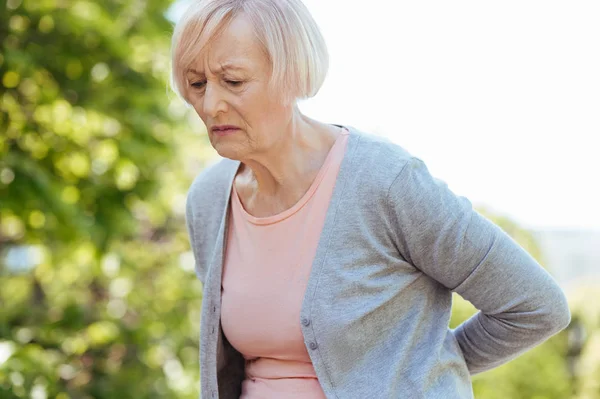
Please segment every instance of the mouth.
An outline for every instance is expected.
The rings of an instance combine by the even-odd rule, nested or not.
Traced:
[[[216,125],[211,128],[211,130],[214,134],[219,135],[219,136],[232,134],[240,130],[237,126],[231,125]]]

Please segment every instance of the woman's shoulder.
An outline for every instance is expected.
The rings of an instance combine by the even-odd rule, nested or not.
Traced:
[[[364,176],[364,180],[372,183],[380,183],[387,187],[395,180],[405,166],[412,160],[417,158],[401,145],[391,141],[390,139],[371,133],[359,130],[352,127],[348,127],[355,144],[349,148],[351,152],[353,175],[358,179]]]

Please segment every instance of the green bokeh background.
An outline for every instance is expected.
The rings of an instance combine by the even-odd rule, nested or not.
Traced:
[[[173,25],[165,16],[171,0],[0,0],[0,398],[197,398],[199,385],[198,346],[202,286],[195,277],[184,220],[185,193],[193,177],[215,156],[198,119],[168,88],[170,37]],[[572,326],[516,360],[472,379],[477,399],[526,399],[600,398],[600,304],[572,297]],[[543,264],[544,259],[532,235],[507,218],[478,209],[502,227]],[[476,309],[455,295],[451,328],[473,314]]]

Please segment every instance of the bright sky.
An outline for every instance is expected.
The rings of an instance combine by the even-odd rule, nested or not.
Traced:
[[[467,1],[448,2],[442,1],[396,2],[377,0],[354,2],[343,0],[304,0],[322,30],[330,50],[330,68],[328,77],[318,96],[301,104],[301,108],[307,115],[326,122],[351,125],[365,131],[387,137],[425,161],[433,175],[445,181],[456,194],[466,196],[476,205],[483,205],[513,218],[525,228],[600,228],[600,83],[600,1],[590,0],[573,2],[532,0],[495,2]]]

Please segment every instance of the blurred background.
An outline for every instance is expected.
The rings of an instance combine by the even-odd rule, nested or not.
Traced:
[[[147,0],[0,0],[0,398],[197,398],[199,385],[198,346],[202,287],[195,277],[184,220],[185,194],[194,176],[218,157],[209,144],[201,121],[169,90],[170,41],[173,25],[190,1]],[[506,230],[555,277],[568,295],[573,317],[570,327],[514,361],[472,379],[477,399],[600,399],[600,209],[598,138],[600,133],[600,3],[593,1],[565,2],[429,2],[391,4],[381,0],[356,2],[305,0],[328,41],[331,57],[330,75],[318,96],[300,105],[308,115],[326,122],[344,124],[387,137],[424,160],[434,175],[448,183],[455,193],[470,198],[478,210]],[[477,311],[455,295],[451,328]]]

